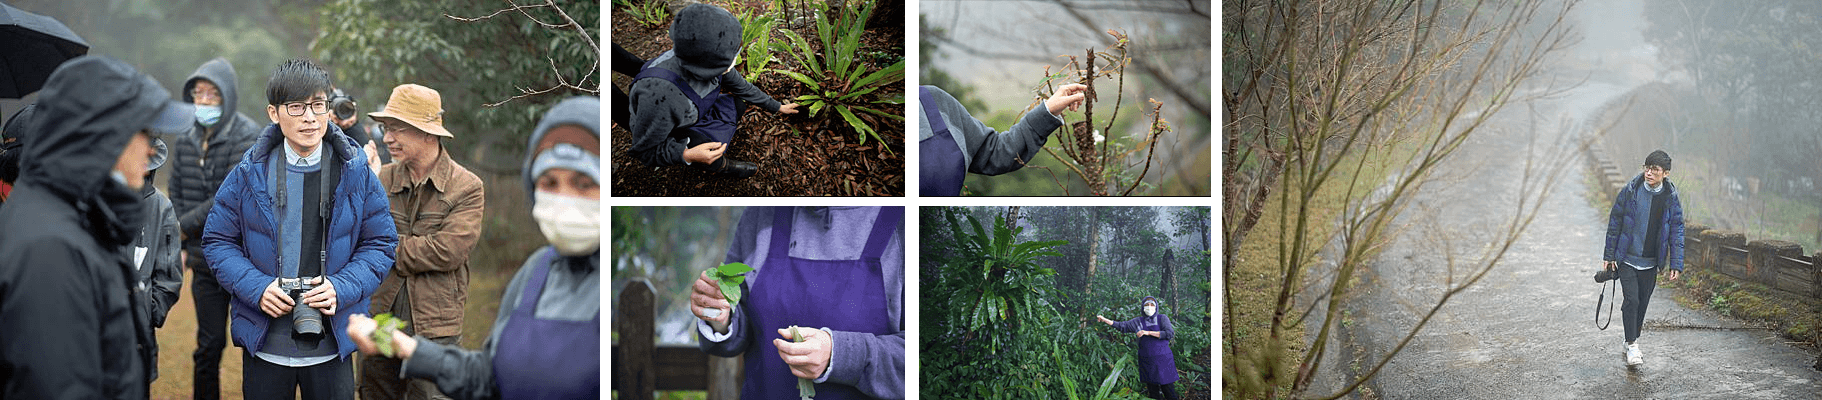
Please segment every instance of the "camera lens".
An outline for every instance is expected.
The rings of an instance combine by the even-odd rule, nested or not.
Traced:
[[[356,115],[357,111],[356,106],[354,102],[345,97],[341,97],[332,100],[331,107],[334,113],[339,119],[346,119],[351,118]]]
[[[291,296],[296,304],[291,313],[293,320],[293,338],[301,342],[313,343],[322,339],[325,331],[322,312],[305,304],[302,300],[302,296],[308,289],[300,289],[291,291]]]

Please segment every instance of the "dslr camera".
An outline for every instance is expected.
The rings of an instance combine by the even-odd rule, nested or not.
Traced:
[[[1617,269],[1610,269],[1602,268],[1601,270],[1596,272],[1593,278],[1596,284],[1603,283],[1617,278]]]
[[[358,114],[357,103],[353,97],[346,94],[342,89],[336,88],[332,92],[328,101],[328,106],[336,116],[338,120],[343,120],[351,118]]]
[[[317,287],[309,283],[308,278],[280,278],[278,287],[290,297],[295,305],[290,313],[293,329],[292,335],[294,339],[304,343],[315,343],[323,338],[326,331],[322,311],[304,304],[303,299],[305,293]]]

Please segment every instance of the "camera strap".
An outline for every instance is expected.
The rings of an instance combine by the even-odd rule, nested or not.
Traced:
[[[1612,279],[1603,284],[1603,288],[1599,291],[1600,295],[1597,299],[1595,310],[1594,322],[1599,330],[1605,330],[1610,326],[1613,313],[1613,308],[1619,299],[1616,284],[1619,279]],[[1609,309],[1607,322],[1602,324],[1599,317],[1600,313],[1600,307],[1609,293],[1613,293],[1616,300],[1614,303],[1607,303]]]

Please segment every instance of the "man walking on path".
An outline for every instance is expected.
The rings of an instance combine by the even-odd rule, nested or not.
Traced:
[[[1684,246],[1684,224],[1683,213],[1676,188],[1667,179],[1672,161],[1666,152],[1657,149],[1646,157],[1643,172],[1624,187],[1615,198],[1610,214],[1603,257],[1603,269],[1616,270],[1624,296],[1622,308],[1626,359],[1628,365],[1643,365],[1643,357],[1636,343],[1659,271],[1667,267],[1666,279],[1675,281],[1683,268]]]

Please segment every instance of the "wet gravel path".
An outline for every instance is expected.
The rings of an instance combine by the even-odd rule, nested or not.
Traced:
[[[1573,167],[1555,184],[1532,225],[1491,274],[1457,296],[1368,385],[1367,396],[1392,399],[1525,398],[1712,398],[1789,399],[1822,398],[1822,374],[1809,368],[1816,354],[1788,344],[1769,331],[1654,328],[1647,326],[1639,341],[1646,365],[1626,367],[1622,350],[1622,324],[1617,318],[1607,330],[1598,330],[1591,320],[1599,286],[1589,279],[1600,262],[1607,210],[1590,205],[1581,180],[1586,164],[1577,158]],[[1463,259],[1476,260],[1517,206],[1527,143],[1533,139],[1548,144],[1560,134],[1563,119],[1577,120],[1627,89],[1614,84],[1590,83],[1557,97],[1509,107],[1442,169],[1446,181],[1426,188],[1402,221],[1408,225],[1363,274],[1360,290],[1346,301],[1345,324],[1336,324],[1347,345],[1330,352],[1313,394],[1333,393],[1351,375],[1367,371],[1415,325],[1450,285],[1445,252],[1457,254],[1456,280],[1461,280]],[[1739,324],[1678,305],[1661,282],[1651,301],[1646,320],[1698,326],[1735,326]],[[1306,329],[1313,336],[1318,324]]]

